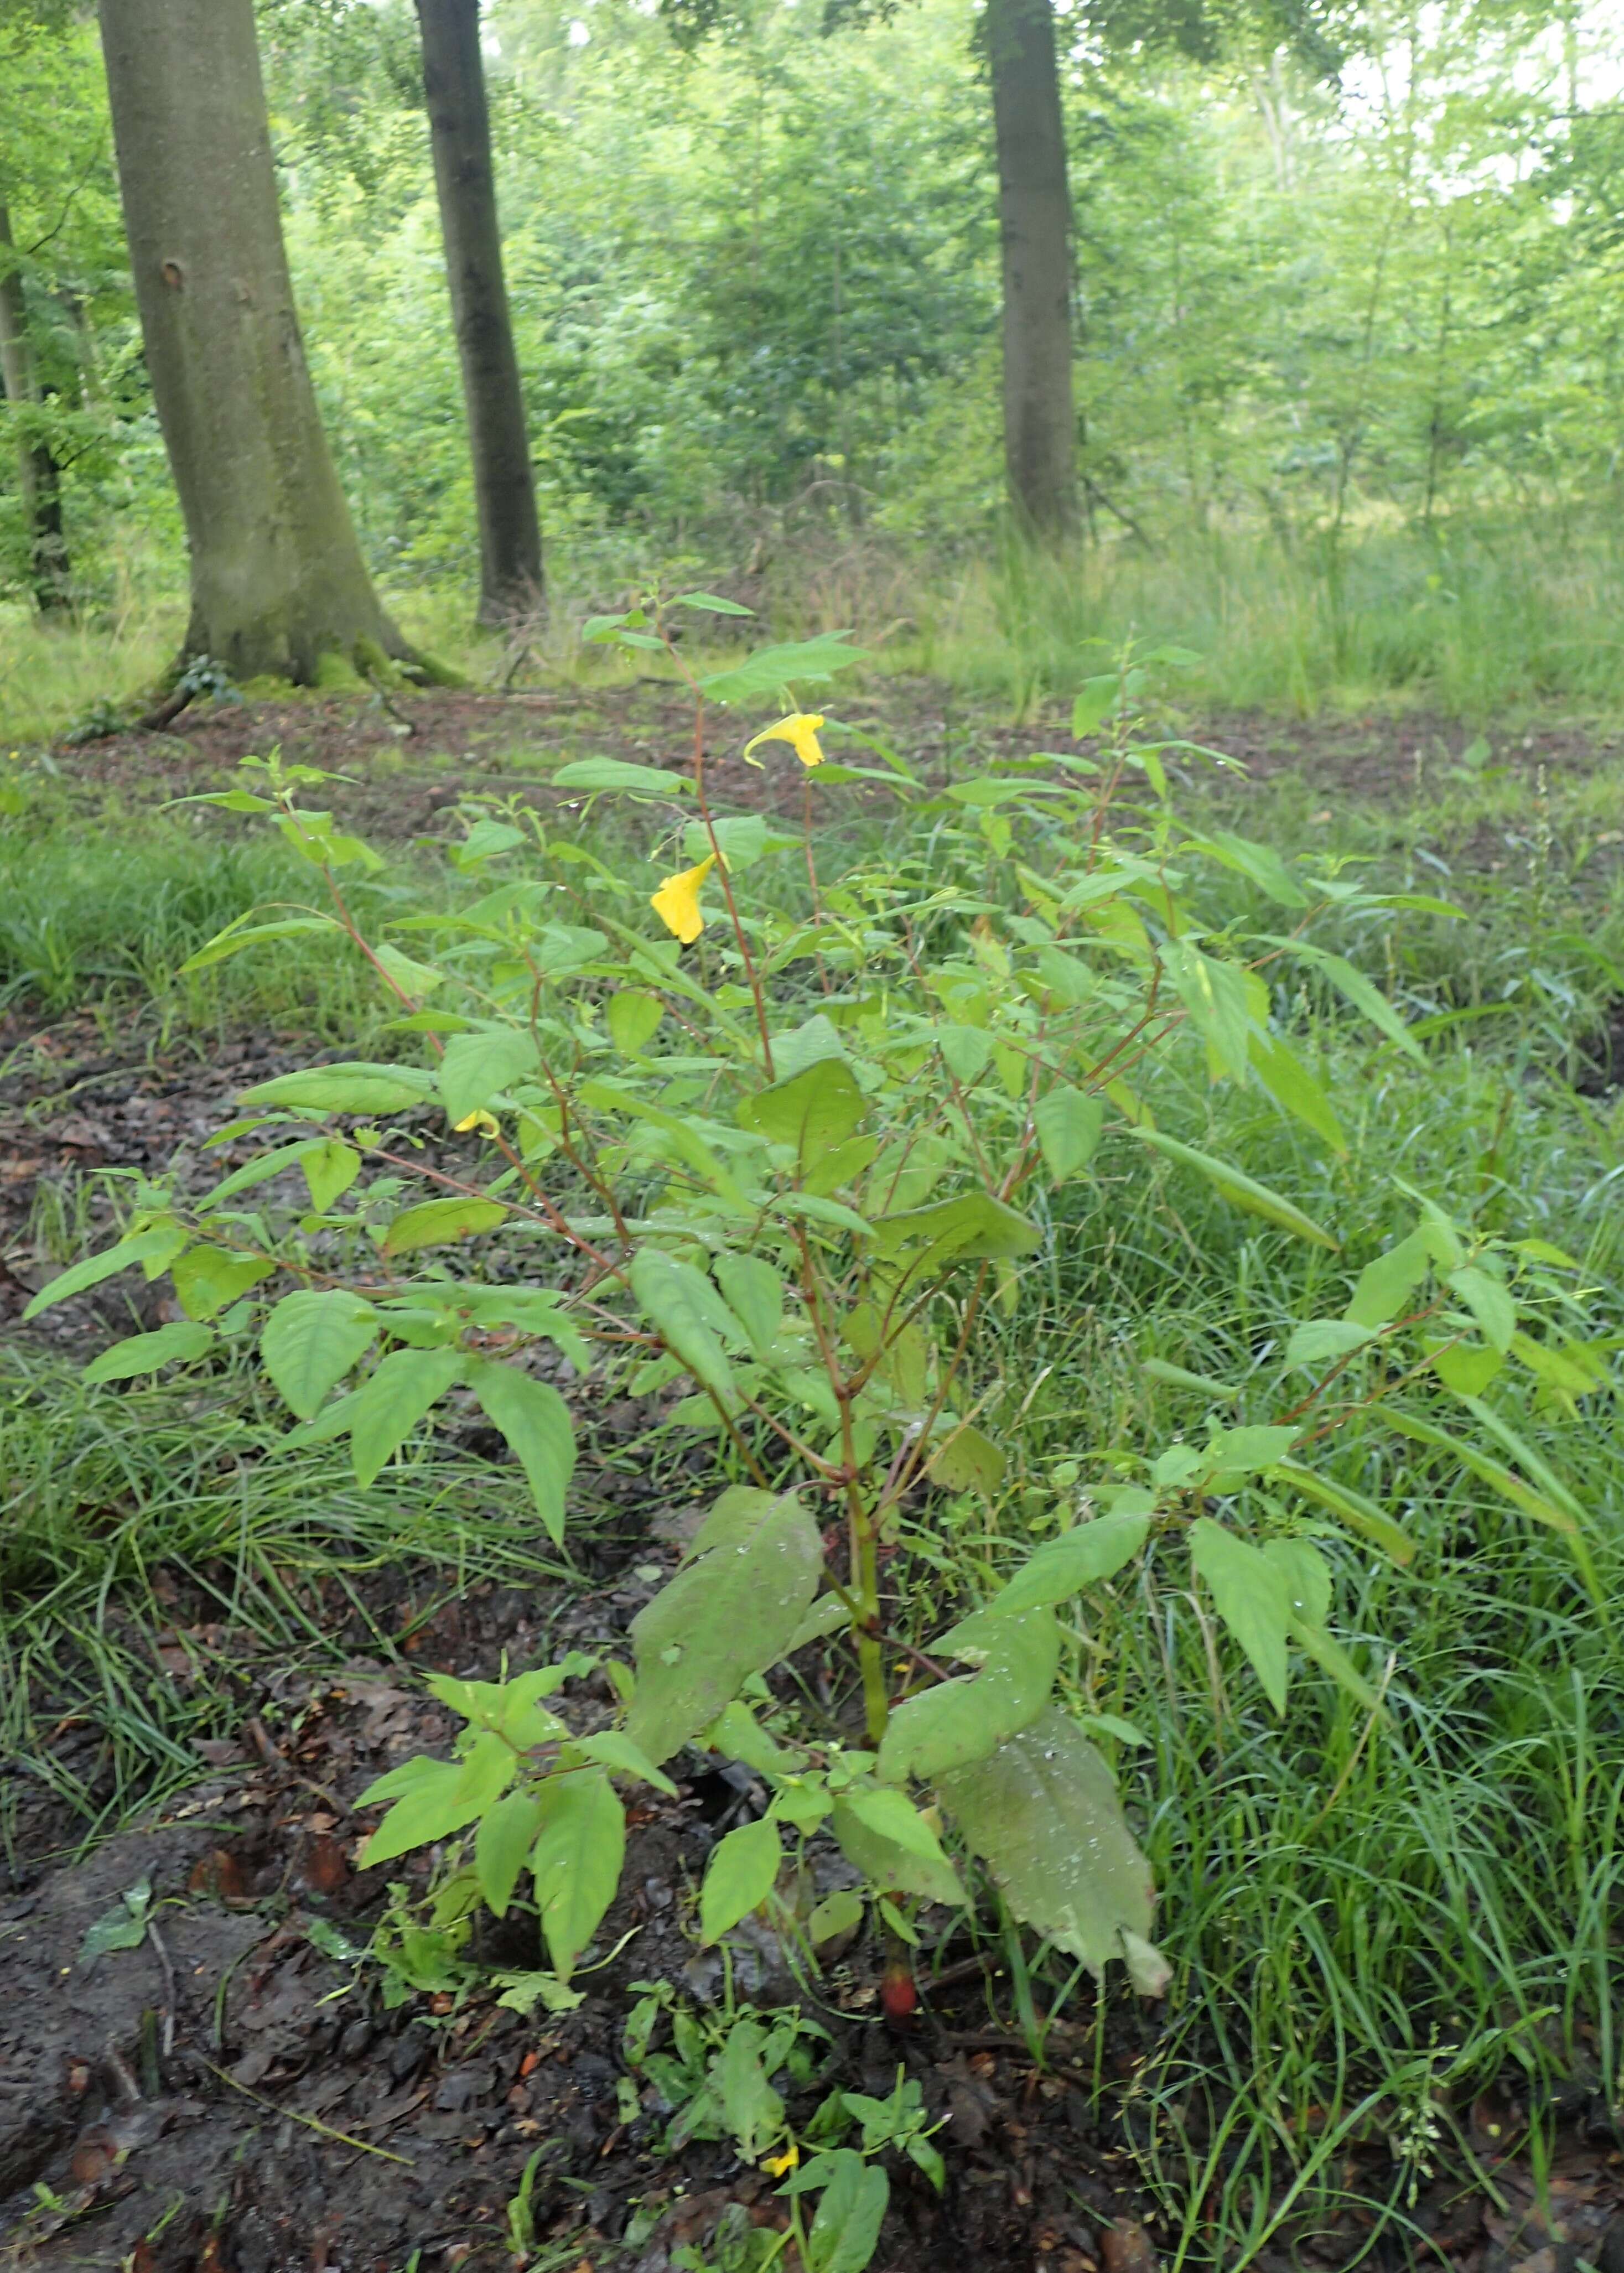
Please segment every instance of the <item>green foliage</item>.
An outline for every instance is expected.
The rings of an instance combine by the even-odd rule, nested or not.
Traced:
[[[1407,1053],[1410,1032],[1348,963],[1304,934],[1315,922],[1388,922],[1390,900],[1321,860],[1188,828],[1138,703],[1157,658],[1123,657],[1099,765],[1019,763],[974,797],[896,790],[934,820],[929,848],[819,881],[814,834],[770,898],[722,865],[718,761],[695,762],[691,801],[712,852],[655,891],[531,828],[544,885],[395,916],[414,954],[363,934],[342,880],[372,866],[370,851],[294,804],[308,771],[249,761],[250,798],[320,871],[334,920],[414,1015],[425,991],[468,1021],[449,1037],[413,1027],[432,1065],[355,1060],[280,1076],[245,1093],[282,1165],[294,1150],[327,1204],[314,1219],[238,1171],[201,1198],[146,1191],[119,1245],[45,1287],[33,1310],[126,1266],[171,1275],[191,1320],[230,1315],[311,1442],[347,1436],[357,1482],[373,1484],[454,1390],[466,1389],[511,1446],[550,1534],[563,1538],[575,1445],[567,1404],[537,1369],[551,1346],[601,1349],[634,1392],[687,1384],[668,1424],[710,1438],[733,1474],[680,1569],[633,1624],[634,1668],[611,1668],[623,1722],[582,1737],[540,1700],[584,1666],[575,1660],[495,1684],[435,1682],[466,1728],[454,1759],[407,1762],[367,1795],[394,1803],[366,1850],[372,1864],[468,1833],[472,1856],[399,1941],[407,1979],[453,1969],[470,1904],[505,1909],[528,1872],[557,1984],[582,1962],[613,1902],[626,1838],[617,1778],[665,1785],[662,1765],[689,1743],[746,1761],[770,1791],[767,1812],[718,1843],[700,1894],[700,1931],[714,1940],[763,1907],[801,1932],[779,1865],[825,1827],[877,1899],[966,1900],[946,1827],[984,1864],[1012,1911],[1098,1976],[1119,1958],[1142,1991],[1161,1987],[1148,1878],[1103,1757],[1056,1695],[1069,1599],[1106,1594],[1136,1558],[1182,1557],[1279,1714],[1303,1660],[1371,1714],[1380,1699],[1331,1630],[1335,1580],[1290,1496],[1401,1557],[1409,1542],[1382,1504],[1321,1472],[1324,1439],[1365,1457],[1394,1433],[1560,1534],[1594,1586],[1584,1513],[1567,1484],[1483,1392],[1507,1366],[1570,1405],[1607,1367],[1568,1326],[1569,1259],[1553,1247],[1459,1224],[1418,1192],[1401,1238],[1339,1295],[1344,1316],[1296,1319],[1267,1418],[1081,1450],[1109,1465],[1094,1504],[917,1656],[974,1669],[919,1685],[881,1584],[880,1549],[937,1494],[993,1496],[1022,1444],[978,1424],[996,1385],[997,1320],[1055,1261],[1053,1211],[1078,1176],[1110,1173],[1129,1189],[1203,1190],[1321,1256],[1343,1251],[1329,1182],[1312,1216],[1240,1162],[1159,1125],[1188,1095],[1259,1094],[1273,1121],[1319,1144],[1329,1106],[1292,1019],[1311,983]],[[844,1631],[863,1694],[864,1747],[760,1729],[741,1696],[797,1647]],[[395,1115],[483,1127],[477,1165],[419,1168]],[[459,1242],[499,1230],[545,1273],[545,1287],[487,1282]],[[1238,914],[1226,881],[1238,872],[1300,919],[1284,940]],[[139,1337],[98,1363],[200,1362],[213,1346]],[[598,627],[611,641],[657,637],[686,671],[653,598]],[[523,838],[487,814],[472,818],[479,867]],[[631,993],[659,1005],[629,1039],[607,1009]],[[732,680],[782,691],[783,650]],[[838,641],[815,650],[816,670],[851,657]],[[1054,1146],[1083,1122],[1086,1159]],[[653,933],[648,904],[695,957]]]

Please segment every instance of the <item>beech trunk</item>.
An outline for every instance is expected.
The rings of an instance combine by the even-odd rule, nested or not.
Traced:
[[[543,582],[542,549],[519,368],[504,277],[479,29],[479,0],[417,0],[436,184],[470,437],[481,551],[481,621],[500,622],[532,611],[539,602]]]
[[[282,236],[252,0],[99,0],[124,221],[152,387],[187,529],[192,608],[185,650],[218,659],[240,680],[268,673],[309,684],[335,652],[356,663],[410,653],[374,595],[321,425],[301,338]]]
[[[992,86],[999,188],[1002,256],[1004,443],[1010,496],[1018,519],[1032,534],[1043,537],[1064,536],[1076,528],[1078,514],[1072,364],[1071,204],[1051,0],[987,0],[984,31]]]
[[[18,443],[18,478],[29,560],[29,584],[41,613],[64,610],[71,603],[69,565],[64,530],[60,470],[48,441],[19,426]],[[0,381],[6,401],[15,409],[25,412],[39,404],[41,399],[19,264],[17,259],[7,206],[0,201]]]

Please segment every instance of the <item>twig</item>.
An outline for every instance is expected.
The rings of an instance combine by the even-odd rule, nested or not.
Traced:
[[[157,732],[168,727],[195,698],[199,689],[183,681],[150,710],[135,720],[130,731]]]
[[[402,2166],[415,2169],[413,2159],[395,2153],[322,2123],[318,2119],[267,2098],[240,2083],[227,2072],[199,2055],[199,2062],[216,2079],[266,2111],[293,2120],[330,2140]]]

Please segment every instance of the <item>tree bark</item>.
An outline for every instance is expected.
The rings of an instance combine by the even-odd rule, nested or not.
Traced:
[[[66,609],[71,604],[68,559],[64,531],[60,470],[48,441],[23,427],[18,438],[18,474],[29,558],[29,581],[37,606],[44,614]],[[25,411],[40,404],[41,396],[27,316],[20,266],[17,259],[7,206],[0,200],[0,384],[12,409]]]
[[[481,621],[500,623],[535,609],[544,584],[541,543],[521,383],[503,271],[479,30],[479,0],[417,0],[435,176],[470,435],[481,549]]]
[[[149,375],[186,526],[191,561],[192,612],[185,652],[214,656],[239,680],[268,674],[312,683],[326,654],[357,662],[411,653],[374,596],[320,419],[297,317],[281,225],[252,0],[101,0],[100,14],[124,211]]]
[[[1076,529],[1078,516],[1071,349],[1071,205],[1051,0],[988,0],[984,33],[991,79],[999,184],[1003,281],[1004,425],[1009,491],[1017,517],[1031,533],[1042,537],[1064,536]]]

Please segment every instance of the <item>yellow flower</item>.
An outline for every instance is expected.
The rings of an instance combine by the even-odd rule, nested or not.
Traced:
[[[781,2177],[798,2166],[800,2160],[798,2145],[793,2139],[782,2155],[764,2159],[762,2166],[766,2172],[774,2177]]]
[[[704,921],[699,896],[702,887],[716,862],[716,854],[710,853],[694,867],[665,878],[659,891],[651,896],[650,904],[670,932],[687,946],[698,938]]]
[[[825,723],[823,714],[806,714],[796,712],[786,716],[756,736],[746,746],[743,754],[749,760],[751,752],[763,742],[778,740],[790,743],[804,767],[810,769],[824,762],[824,754],[816,737]],[[760,761],[750,760],[759,766]]]
[[[495,1117],[485,1109],[475,1109],[454,1125],[455,1133],[466,1133],[476,1130],[488,1138],[495,1138],[500,1133],[499,1124]]]

